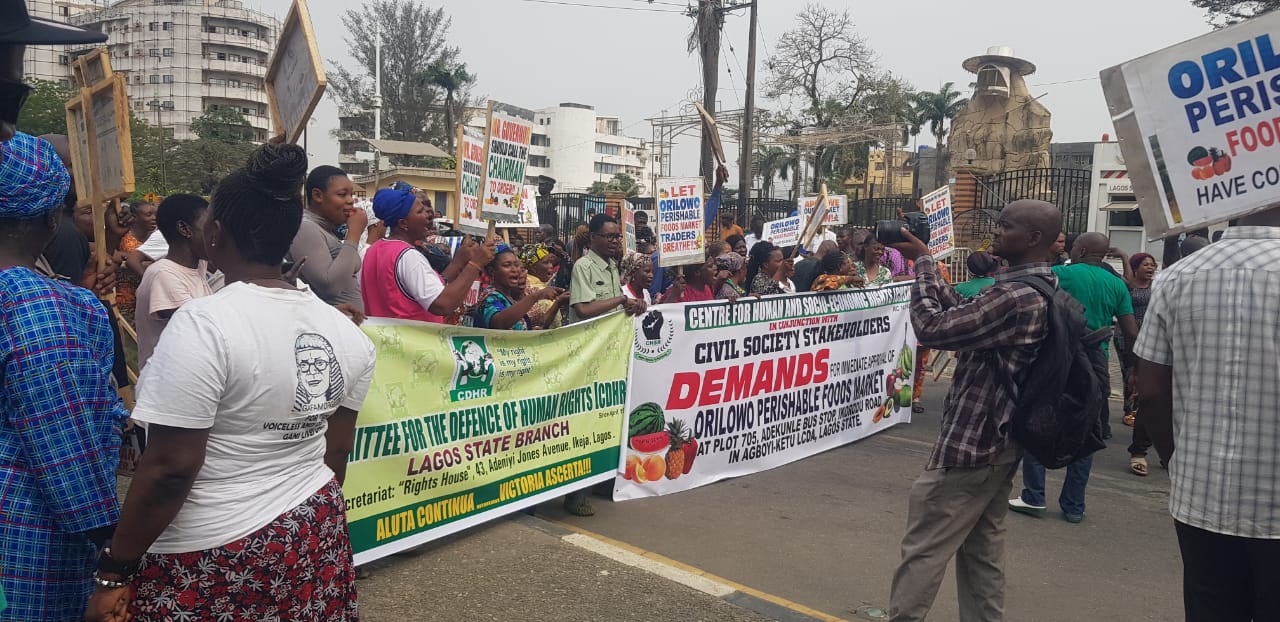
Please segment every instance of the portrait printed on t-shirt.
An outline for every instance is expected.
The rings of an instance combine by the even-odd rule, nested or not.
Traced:
[[[340,404],[344,395],[344,378],[332,346],[326,338],[316,333],[303,333],[295,340],[295,354],[298,382],[295,397],[294,411],[300,413],[311,413],[332,409]]]

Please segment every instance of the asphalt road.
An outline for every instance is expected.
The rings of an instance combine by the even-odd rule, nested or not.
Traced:
[[[858,619],[863,607],[887,607],[891,577],[899,558],[899,543],[905,527],[908,490],[926,463],[939,426],[938,413],[946,383],[929,385],[925,397],[927,412],[874,437],[769,471],[669,496],[615,503],[595,498],[596,517],[567,517],[554,503],[541,506],[538,514],[652,551],[725,578],[841,618]],[[1049,472],[1050,512],[1042,519],[1010,514],[1006,521],[1006,619],[1050,622],[1088,620],[1171,620],[1181,618],[1181,567],[1172,522],[1167,511],[1167,473],[1152,461],[1152,474],[1144,479],[1127,472],[1129,429],[1115,420],[1115,437],[1095,459],[1083,524],[1065,523],[1055,505],[1063,473]],[[936,600],[932,620],[956,620],[953,565]]]

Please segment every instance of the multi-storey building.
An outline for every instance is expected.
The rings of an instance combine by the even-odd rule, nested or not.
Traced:
[[[125,74],[131,107],[136,115],[154,126],[171,129],[176,139],[196,138],[189,128],[191,120],[213,110],[230,109],[241,112],[254,129],[256,140],[266,140],[271,127],[264,82],[268,60],[278,36],[280,23],[272,16],[245,8],[239,0],[124,0],[105,6],[63,0],[27,0],[31,14],[63,19],[73,25],[105,32],[113,70]],[[32,77],[56,80],[70,80],[69,61],[94,47],[86,46],[52,51],[58,64],[48,63],[44,52],[28,53],[27,72]]]

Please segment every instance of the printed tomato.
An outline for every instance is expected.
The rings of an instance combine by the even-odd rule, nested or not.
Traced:
[[[624,479],[631,480],[635,479],[637,470],[641,463],[641,459],[635,455],[629,455],[626,462],[626,467],[624,475]]]

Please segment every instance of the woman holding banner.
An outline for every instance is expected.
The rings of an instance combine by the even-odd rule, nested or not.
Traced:
[[[519,257],[527,272],[527,293],[531,295],[550,285],[557,275],[562,255],[561,249],[539,242],[524,245],[519,252]],[[562,318],[558,306],[554,314],[547,314],[552,310],[553,300],[539,300],[529,315],[536,324],[543,325],[549,329],[559,328],[562,324]],[[544,320],[549,317],[550,324]]]
[[[531,293],[528,284],[528,274],[516,251],[505,245],[500,245],[493,260],[485,267],[492,287],[483,294],[473,316],[473,327],[501,330],[539,330],[549,328],[550,318],[558,318],[559,310],[569,299],[569,291],[554,287],[544,287]],[[539,314],[540,322],[531,318],[535,306],[542,302],[551,302],[550,310]]]
[[[727,252],[716,256],[716,277],[718,281],[722,280],[717,292],[717,299],[733,301],[748,294],[744,286],[747,281],[747,264],[737,252]]]
[[[751,248],[747,272],[747,281],[750,285],[749,292],[755,295],[771,295],[795,292],[795,287],[789,278],[794,272],[794,263],[785,257],[783,251],[768,241],[761,241]]]
[[[342,313],[287,283],[279,268],[303,217],[300,188],[306,169],[306,153],[296,145],[267,144],[255,151],[246,168],[231,173],[215,189],[203,233],[210,261],[221,267],[230,284],[213,295],[188,302],[175,313],[142,376],[133,418],[149,424],[150,441],[137,469],[116,531],[99,558],[95,589],[84,617],[89,620],[125,619],[124,606],[135,620],[357,620],[355,573],[341,486],[354,439],[355,422],[373,377],[375,352],[371,341]]]
[[[814,282],[811,291],[819,292],[862,287],[865,281],[856,274],[856,269],[853,258],[842,252],[830,252],[824,256],[820,264],[821,274]]]
[[[654,278],[654,271],[651,257],[647,253],[631,252],[626,254],[620,265],[620,270],[623,283],[623,294],[629,298],[636,300],[643,300],[648,305],[653,304],[649,288]]]

